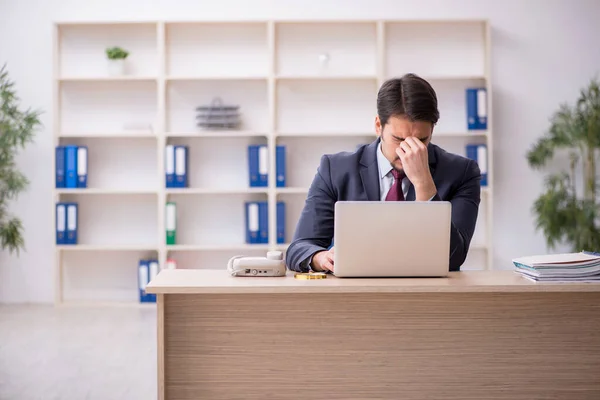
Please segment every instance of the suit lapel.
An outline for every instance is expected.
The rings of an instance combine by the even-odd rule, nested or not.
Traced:
[[[377,147],[379,144],[379,138],[367,146],[364,151],[360,161],[361,165],[360,174],[364,190],[369,201],[376,201],[380,200],[379,171],[377,161]]]

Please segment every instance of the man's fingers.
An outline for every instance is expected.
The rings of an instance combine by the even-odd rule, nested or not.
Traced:
[[[422,141],[412,136],[404,140],[410,144],[412,149],[417,150],[426,150],[427,147],[425,145]]]
[[[404,152],[405,153],[409,153],[413,151],[413,149],[411,145],[405,140],[406,141],[401,142],[400,147]]]
[[[333,263],[327,260],[327,261],[324,262],[323,267],[325,269],[329,270],[333,272],[334,271],[334,267]]]

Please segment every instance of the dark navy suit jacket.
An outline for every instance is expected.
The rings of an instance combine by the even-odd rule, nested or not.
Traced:
[[[359,147],[356,152],[344,152],[323,156],[311,186],[291,243],[286,253],[286,261],[288,268],[294,271],[307,272],[312,255],[331,246],[334,233],[334,206],[337,201],[380,201],[380,179],[376,153],[379,142],[379,138],[370,144]],[[480,170],[476,162],[467,158],[447,152],[431,142],[428,146],[428,155],[430,170],[438,192],[431,201],[450,201],[452,205],[449,268],[452,271],[460,270],[460,266],[464,263],[475,228],[480,200]],[[415,201],[415,189],[410,185],[406,201]]]

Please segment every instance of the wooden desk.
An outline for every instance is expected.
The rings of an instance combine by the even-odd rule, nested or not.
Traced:
[[[164,270],[148,287],[149,292],[158,294],[158,381],[159,399],[257,399],[319,399],[426,399],[465,400],[600,399],[600,284],[535,284],[509,271],[452,273],[448,279],[341,279],[330,276],[324,280],[295,280],[291,272],[284,278],[230,278],[224,270]]]

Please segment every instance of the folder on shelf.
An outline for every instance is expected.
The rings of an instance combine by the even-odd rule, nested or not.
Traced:
[[[487,159],[487,146],[484,144],[470,144],[466,146],[466,156],[471,159],[476,161],[479,166],[481,174],[481,186],[488,186],[487,177],[488,164]]]
[[[279,201],[276,208],[277,220],[276,218],[277,223],[276,227],[277,235],[277,244],[285,244],[285,226],[286,222],[285,213],[285,202]]]
[[[77,174],[77,159],[78,147],[73,145],[66,145],[65,148],[65,176],[66,174],[65,183],[65,188],[77,188],[77,181],[78,183]]]
[[[255,244],[259,243],[259,202],[246,202],[245,205],[246,238],[246,243],[251,244]]]
[[[157,259],[148,260],[149,277],[149,281],[147,282],[151,282],[157,276],[160,271],[159,264]],[[150,302],[156,302],[156,294],[146,294],[151,297],[149,298]]]
[[[66,188],[66,180],[65,161],[66,163],[65,154],[65,146],[57,146],[55,150],[55,188]]]
[[[79,146],[77,149],[77,188],[87,188],[88,164],[88,146]]]
[[[78,243],[78,203],[65,203],[66,207],[66,244],[74,245]]]
[[[165,177],[166,187],[171,188],[176,187],[175,184],[175,147],[172,145],[167,145],[165,148]]]
[[[166,238],[166,245],[176,245],[176,233],[177,221],[176,202],[168,202],[166,205],[165,216]]]
[[[176,187],[181,188],[188,187],[188,146],[175,146],[175,177]]]
[[[265,145],[259,145],[258,152],[258,169],[259,187],[267,187],[268,185],[269,162],[268,155],[268,147]]]
[[[276,148],[276,187],[286,187],[286,147],[282,145],[278,145]]]
[[[67,219],[66,203],[56,203],[56,222],[55,220],[56,227],[56,245],[62,245],[66,244],[66,231]]]
[[[139,301],[143,303],[148,302],[153,302],[152,295],[146,292],[146,287],[150,280],[149,278],[150,274],[149,267],[149,260],[139,260],[138,269],[138,279],[139,297]]]
[[[259,211],[259,242],[257,243],[264,244],[268,244],[269,240],[268,202],[266,201],[258,202]]]
[[[485,88],[466,88],[467,116],[467,126],[469,130],[483,130],[487,129],[487,92]]]

